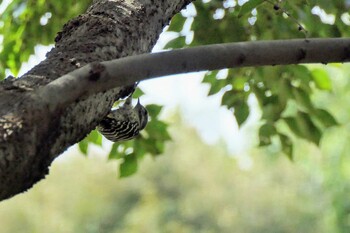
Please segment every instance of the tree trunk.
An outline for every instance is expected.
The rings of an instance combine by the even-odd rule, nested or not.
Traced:
[[[104,61],[132,55],[150,52],[163,28],[167,25],[172,17],[192,0],[164,0],[160,1],[142,0],[95,0],[87,12],[68,22],[58,34],[55,40],[55,47],[46,55],[46,59],[19,79],[8,78],[0,84],[0,200],[8,198],[28,189],[45,176],[52,161],[67,148],[84,138],[101,120],[108,112],[115,100],[126,96],[133,90],[134,85],[123,86],[95,94],[84,96],[66,106],[52,108],[49,101],[41,98],[35,91],[68,72],[95,61]]]

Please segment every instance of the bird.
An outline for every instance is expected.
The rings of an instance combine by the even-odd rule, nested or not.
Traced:
[[[130,140],[134,138],[139,135],[140,131],[144,129],[148,122],[148,112],[146,108],[141,104],[139,98],[135,108],[132,104],[132,99],[131,94],[125,101],[123,105],[117,109],[110,111],[102,120],[97,126],[97,130],[105,137],[109,140],[113,142],[125,141]]]

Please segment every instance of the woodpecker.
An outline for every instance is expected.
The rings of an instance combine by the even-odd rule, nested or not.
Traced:
[[[145,107],[141,105],[139,100],[133,109],[132,102],[132,98],[133,97],[129,96],[121,107],[115,110],[113,110],[101,121],[97,127],[98,131],[108,139],[113,142],[124,141],[132,139],[139,135],[140,131],[146,127],[148,120],[148,113]]]

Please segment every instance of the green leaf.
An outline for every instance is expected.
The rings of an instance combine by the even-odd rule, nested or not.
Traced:
[[[93,130],[86,138],[87,141],[89,142],[97,145],[102,146],[102,136],[97,130]]]
[[[262,118],[272,122],[276,121],[280,118],[281,114],[285,108],[285,102],[280,102],[279,98],[277,95],[273,95],[268,97],[265,96],[263,100],[263,104],[264,104],[262,107],[263,113]]]
[[[251,12],[251,11],[259,5],[263,3],[266,0],[250,0],[244,4],[240,9],[238,16],[239,17],[240,17]]]
[[[294,98],[299,106],[305,107],[304,108],[304,110],[307,111],[311,111],[315,108],[314,107],[311,101],[309,93],[308,93],[302,89],[295,87],[297,88],[293,88],[292,91]]]
[[[299,128],[296,120],[295,117],[286,117],[282,119],[286,122],[286,123],[291,131],[296,135],[300,137],[303,137],[303,135]]]
[[[297,66],[289,67],[288,68],[289,72],[293,74],[293,80],[298,80],[300,83],[300,87],[304,88],[304,90],[308,90],[309,88],[309,84],[312,79],[312,75],[310,71],[306,66],[302,65],[295,65]]]
[[[287,136],[283,134],[280,133],[278,134],[279,136],[282,148],[282,151],[287,155],[290,160],[293,160],[293,144],[291,139]]]
[[[167,130],[168,126],[165,122],[159,121],[152,121],[154,122],[149,122],[145,129],[148,135],[151,135],[153,139],[157,139],[165,141],[168,140],[172,139],[171,138]]]
[[[279,87],[278,85],[279,90],[278,95],[280,102],[282,102],[286,104],[289,99],[293,97],[292,90],[293,88],[290,82],[291,81],[285,78],[282,78],[279,82]]]
[[[330,77],[328,73],[325,69],[315,69],[311,71],[313,79],[313,80],[317,88],[323,90],[328,90],[328,91],[332,89],[332,83]]]
[[[251,85],[251,89],[258,101],[260,106],[262,107],[263,106],[265,101],[264,101],[266,98],[265,91],[266,93],[266,88],[261,88],[255,85]]]
[[[140,159],[144,157],[147,153],[150,153],[144,145],[143,147],[144,141],[144,137],[140,137],[139,139],[134,141],[134,148],[137,148],[134,152],[138,159]]]
[[[124,161],[120,164],[120,177],[127,177],[135,173],[136,173],[138,166],[136,154],[132,153],[124,157]]]
[[[312,121],[309,115],[309,114],[302,112],[299,111],[295,117],[288,117],[284,118],[284,120],[287,124],[291,131],[297,135],[298,136],[316,144],[316,145],[320,145],[319,144],[322,134],[321,132]]]
[[[259,142],[260,140],[259,146],[263,146],[270,145],[271,143],[271,137],[275,135],[276,135],[277,132],[275,127],[274,125],[270,123],[265,123],[267,124],[262,125],[259,130]]]
[[[209,91],[208,96],[216,94],[224,87],[227,85],[226,80],[222,79],[216,79],[216,81],[210,86],[210,90]]]
[[[224,32],[220,30],[220,27],[218,27],[217,21],[212,18],[214,12],[213,9],[209,6],[204,5],[206,4],[202,4],[198,1],[195,1],[195,5],[197,12],[200,12],[200,14],[197,14],[191,26],[191,28],[194,32],[194,39],[191,44],[192,46],[198,45],[209,44],[220,43],[222,39],[222,34],[223,36]],[[227,31],[224,33],[227,34]]]
[[[323,109],[317,109],[313,112],[317,119],[318,120],[322,123],[323,126],[327,128],[330,127],[339,125],[339,124],[333,116],[327,111]]]
[[[142,96],[143,94],[144,96],[144,92],[139,88],[136,88],[135,92],[133,94],[133,98],[138,98]]]
[[[186,37],[184,36],[180,36],[174,39],[169,41],[164,47],[166,49],[173,48],[171,49],[183,48],[186,44],[185,39],[186,41]]]
[[[248,104],[244,101],[240,101],[239,103],[237,102],[234,107],[234,115],[239,126],[241,126],[247,119],[249,115],[249,108]]]
[[[85,155],[87,155],[88,146],[89,144],[87,140],[85,139],[81,141],[78,143],[78,144],[80,151]]]
[[[229,108],[233,106],[236,101],[236,97],[234,93],[231,91],[226,91],[223,96],[221,101],[221,105],[225,105]]]
[[[218,72],[219,71],[209,71],[208,73],[207,71],[202,81],[202,83],[207,83],[211,85],[213,85],[216,81],[216,76]]]
[[[95,144],[99,146],[102,146],[102,135],[95,130],[92,130],[90,134],[85,137],[82,141],[80,141],[78,145],[81,152],[85,155],[87,155],[87,154],[89,143],[91,143]]]
[[[247,97],[247,92],[242,91],[230,90],[231,91],[226,91],[223,96],[221,101],[221,105],[224,105],[228,107],[228,108],[235,107],[235,105],[240,105],[241,101],[245,101]]]
[[[108,158],[109,160],[114,159],[118,159],[122,158],[121,152],[120,154],[118,151],[119,144],[117,143],[113,143],[111,150],[109,153]]]
[[[147,105],[146,107],[148,112],[150,116],[154,117],[158,116],[161,110],[162,110],[162,106],[154,104],[150,104],[152,105]]]
[[[210,84],[210,89],[208,95],[208,96],[213,95],[217,93],[224,87],[227,85],[227,79],[217,79],[217,75],[219,71],[210,71],[212,72],[207,72],[204,77],[202,81],[202,83],[206,83]]]
[[[158,140],[157,140],[153,138],[144,138],[144,139],[139,141],[138,144],[141,148],[145,148],[143,149],[152,155],[152,156],[157,155],[163,152],[164,151],[159,151],[157,147],[155,145]],[[163,141],[162,143],[164,143]],[[137,151],[136,153],[138,153]]]
[[[245,77],[236,77],[234,78],[233,79],[232,83],[232,87],[234,90],[238,90],[243,91],[245,86],[247,82],[247,78]]]
[[[176,14],[178,15],[175,15],[172,19],[170,23],[170,25],[167,31],[172,31],[179,32],[181,31],[186,20],[187,19],[180,14]]]

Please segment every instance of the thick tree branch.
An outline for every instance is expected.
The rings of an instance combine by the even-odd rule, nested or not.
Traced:
[[[93,63],[69,73],[50,83],[37,91],[41,99],[45,99],[49,102],[51,107],[64,107],[68,104],[75,101],[83,96],[90,95],[117,87],[134,83],[134,82],[167,75],[183,73],[206,70],[212,70],[226,68],[234,68],[250,66],[277,65],[308,63],[321,63],[326,64],[332,62],[348,62],[350,59],[350,39],[346,38],[330,38],[326,39],[303,39],[249,42],[218,44],[170,51],[151,54],[146,54],[134,56],[98,63]]]

